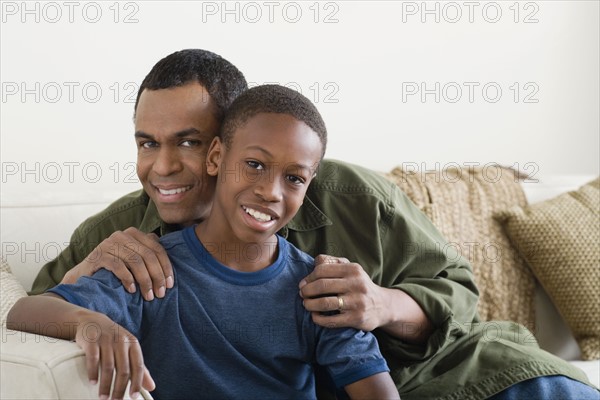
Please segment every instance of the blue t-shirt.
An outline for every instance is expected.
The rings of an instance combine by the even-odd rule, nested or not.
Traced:
[[[174,267],[175,283],[162,300],[144,301],[138,290],[133,294],[128,293],[117,278],[108,270],[100,270],[91,277],[81,277],[75,285],[60,285],[50,290],[74,304],[103,313],[135,335],[140,342],[146,364],[156,383],[156,389],[152,394],[157,399],[228,398],[315,398],[313,363],[318,363],[326,368],[338,388],[375,374],[389,370],[373,334],[353,329],[327,329],[313,323],[309,312],[304,309],[298,287],[298,282],[313,270],[313,259],[278,235],[278,259],[271,265],[256,272],[242,272],[231,269],[214,259],[195,235],[194,226],[165,236],[160,239]],[[224,250],[250,256],[257,248]]]

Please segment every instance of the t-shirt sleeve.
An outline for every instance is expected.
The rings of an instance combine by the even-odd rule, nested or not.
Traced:
[[[336,387],[340,389],[347,385],[381,372],[389,372],[388,366],[379,349],[377,341],[374,335],[368,332],[347,328],[330,329],[319,327],[316,348],[316,359],[318,364],[326,368]]]
[[[63,297],[68,302],[106,315],[113,321],[126,329],[140,340],[144,302],[138,290],[132,294],[128,293],[114,274],[107,270],[101,269],[90,277],[83,276],[74,284],[61,284],[47,291]]]

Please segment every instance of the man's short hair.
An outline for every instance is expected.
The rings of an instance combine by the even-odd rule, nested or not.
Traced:
[[[289,115],[309,126],[319,137],[323,146],[322,156],[325,152],[327,136],[326,126],[319,112],[312,102],[299,92],[281,85],[261,85],[249,89],[235,99],[227,111],[220,130],[219,136],[227,148],[232,142],[235,130],[241,127],[251,118],[260,113],[276,113]]]
[[[134,111],[134,116],[142,92],[146,89],[151,90],[165,89],[182,86],[191,82],[197,82],[205,88],[216,105],[216,117],[218,121],[222,120],[226,110],[237,96],[247,89],[247,83],[243,74],[232,64],[220,56],[207,50],[197,49],[185,49],[168,55],[156,63],[143,81],[138,91]]]

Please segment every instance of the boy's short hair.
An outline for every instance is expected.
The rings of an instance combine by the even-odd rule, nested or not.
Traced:
[[[205,88],[216,105],[216,117],[219,122],[223,119],[226,110],[237,96],[247,89],[247,83],[243,74],[232,64],[220,56],[207,50],[197,49],[185,49],[173,53],[158,61],[144,79],[138,91],[134,111],[134,116],[142,92],[146,89],[151,90],[165,89],[182,86],[191,82],[197,82]]]
[[[319,137],[322,144],[322,156],[324,155],[327,141],[327,133],[325,124],[318,110],[310,100],[300,93],[284,86],[272,84],[257,86],[247,90],[233,101],[224,118],[219,135],[225,146],[229,147],[232,142],[235,130],[241,127],[251,118],[261,113],[276,113],[289,115],[309,126]]]

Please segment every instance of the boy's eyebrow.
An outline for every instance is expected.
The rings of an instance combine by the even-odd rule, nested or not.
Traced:
[[[251,145],[246,147],[248,148],[246,149],[256,150],[260,151],[264,153],[268,156],[273,157],[272,153],[271,153],[267,150],[260,146],[256,145]]]
[[[175,137],[179,138],[196,135],[201,135],[201,132],[194,128],[189,128],[175,133]],[[134,135],[136,139],[137,138],[154,139],[154,136],[148,133],[141,131],[136,131]]]
[[[285,165],[290,166],[296,167],[302,169],[306,169],[310,170],[314,169],[314,165],[306,165],[298,163],[290,163]],[[248,146],[247,149],[251,149],[260,151],[271,157],[272,157],[272,154],[267,150],[261,147],[256,145],[251,145],[253,146]]]

